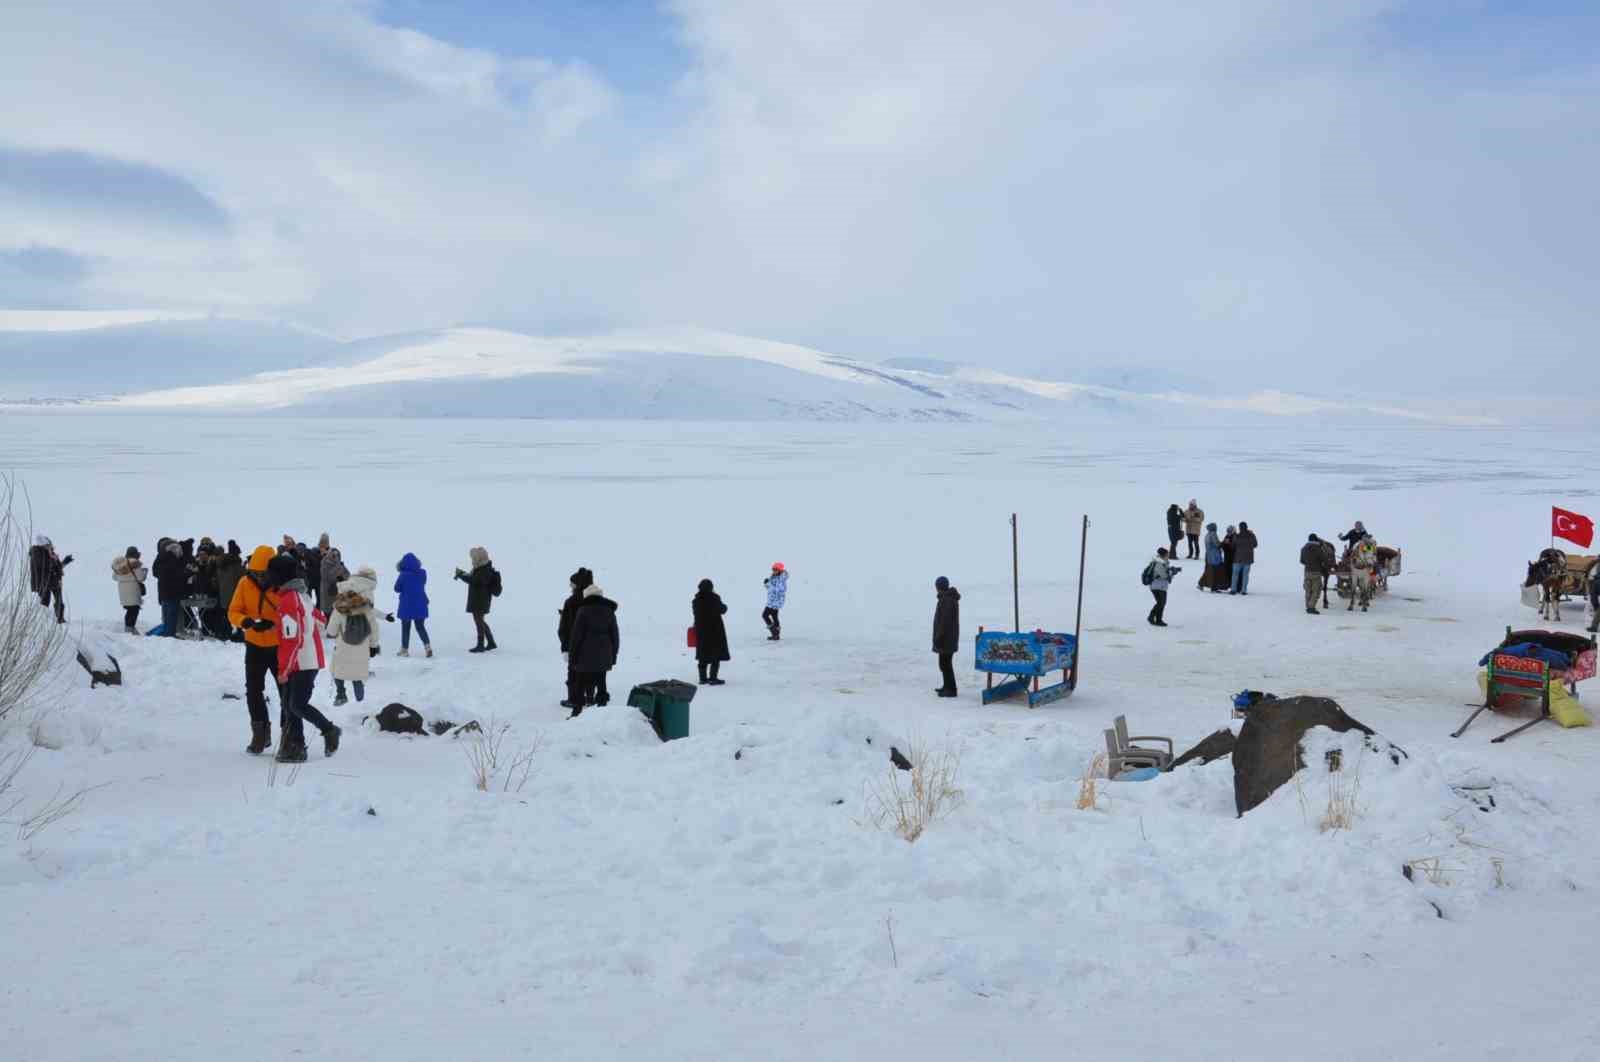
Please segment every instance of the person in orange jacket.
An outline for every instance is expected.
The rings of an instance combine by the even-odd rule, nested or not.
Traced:
[[[252,739],[246,751],[257,756],[271,746],[271,730],[265,695],[266,677],[271,673],[277,685],[279,639],[277,625],[279,615],[276,591],[268,587],[268,565],[277,553],[271,546],[261,545],[253,551],[248,561],[244,578],[239,580],[228,608],[228,618],[231,625],[243,632],[245,643],[246,698],[251,722]]]

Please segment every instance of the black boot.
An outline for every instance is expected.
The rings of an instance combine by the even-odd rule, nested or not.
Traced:
[[[303,740],[298,741],[285,734],[280,742],[276,756],[276,761],[280,763],[304,763],[308,759],[306,747]]]
[[[337,725],[332,725],[323,733],[325,757],[330,757],[337,752],[342,731]]]
[[[488,637],[483,651],[486,652],[497,650],[497,645],[491,633]]]
[[[698,662],[698,685],[704,685],[708,684],[707,669],[705,662]]]
[[[265,751],[271,744],[271,730],[270,723],[265,721],[252,721],[252,739],[246,750],[250,755],[258,755]]]

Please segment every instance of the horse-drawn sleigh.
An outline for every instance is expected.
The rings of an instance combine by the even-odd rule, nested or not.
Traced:
[[[1339,597],[1349,602],[1348,609],[1353,609],[1359,604],[1363,611],[1367,610],[1373,598],[1378,594],[1387,592],[1389,578],[1402,574],[1402,552],[1399,548],[1384,546],[1373,546],[1369,549],[1359,543],[1347,549],[1334,568],[1335,588]]]
[[[1582,599],[1588,596],[1591,580],[1597,575],[1596,566],[1600,558],[1592,555],[1570,554],[1553,547],[1541,551],[1537,560],[1529,563],[1523,589],[1523,603],[1539,610],[1541,619],[1561,622],[1561,603],[1575,598]]]

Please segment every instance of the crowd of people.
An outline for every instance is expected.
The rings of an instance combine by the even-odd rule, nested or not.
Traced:
[[[317,672],[331,669],[337,706],[364,700],[373,658],[381,653],[381,624],[400,622],[400,657],[409,657],[413,629],[427,658],[435,655],[429,632],[428,572],[415,553],[406,553],[396,565],[394,613],[377,609],[377,571],[368,565],[351,571],[326,532],[312,546],[286,535],[278,546],[258,546],[246,559],[234,539],[219,547],[212,538],[159,539],[154,563],[147,569],[137,546],[110,563],[127,633],[136,634],[149,578],[154,575],[162,622],[147,633],[167,637],[211,637],[244,645],[246,701],[253,733],[247,751],[259,755],[272,745],[266,694],[269,674],[279,689],[281,739],[277,758],[294,763],[306,758],[304,726],[308,722],[321,732],[327,756],[337,750],[339,729],[309,703]],[[1184,559],[1203,561],[1198,589],[1246,597],[1259,541],[1245,520],[1220,531],[1192,498],[1185,507],[1173,502],[1166,511],[1167,543],[1146,566],[1142,580],[1155,599],[1146,622],[1164,628],[1168,593],[1181,568],[1176,565],[1179,544],[1188,544]],[[621,652],[617,602],[607,597],[590,569],[581,567],[569,577],[568,595],[560,608],[557,635],[567,669],[563,706],[575,717],[589,707],[609,704],[607,677]],[[1315,615],[1327,604],[1327,582],[1336,570],[1353,576],[1349,608],[1369,609],[1380,566],[1375,540],[1360,521],[1338,539],[1348,546],[1342,561],[1334,544],[1312,533],[1300,553],[1307,613]],[[691,633],[700,685],[723,686],[721,667],[731,659],[725,617],[729,609],[709,579],[704,579],[690,603]],[[490,653],[499,648],[488,618],[505,585],[486,548],[470,548],[467,566],[452,573],[466,588],[466,608],[477,639],[469,654]],[[959,592],[943,577],[936,580],[932,646],[940,665],[939,697],[958,696],[953,661],[960,647]],[[30,553],[31,589],[65,623],[63,580],[72,555],[60,556],[48,536],[38,535]],[[780,641],[790,572],[777,562],[764,579],[765,604],[760,615],[771,641]],[[323,642],[333,642],[330,661]]]

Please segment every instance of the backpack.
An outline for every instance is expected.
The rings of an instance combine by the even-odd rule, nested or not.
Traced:
[[[497,597],[501,596],[503,589],[503,583],[501,574],[497,569],[493,573],[493,580],[490,587],[490,590],[493,597]]]
[[[1144,586],[1148,587],[1153,583],[1155,570],[1155,562],[1151,561],[1145,568],[1141,576],[1141,581]]]
[[[348,614],[342,636],[346,645],[357,646],[365,644],[369,640],[371,633],[371,627],[364,611]]]

